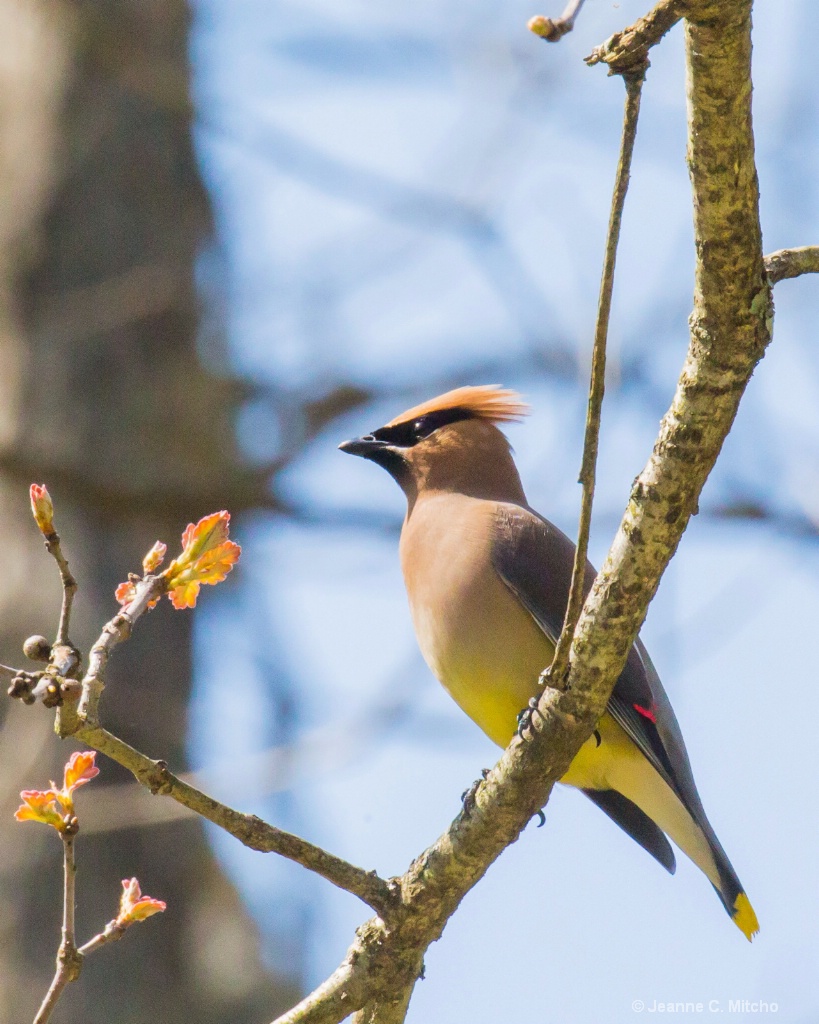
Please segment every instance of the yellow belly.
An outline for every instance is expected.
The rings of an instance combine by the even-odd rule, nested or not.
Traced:
[[[613,790],[628,798],[653,820],[704,872],[711,882],[719,888],[719,874],[707,840],[677,796],[615,719],[606,712],[597,724],[597,732],[584,743],[561,780],[563,784],[581,789]],[[518,680],[494,678],[494,682],[481,678],[479,686],[469,685],[465,677],[459,676],[444,685],[466,713],[500,746],[505,747],[511,739],[517,726],[517,716],[538,688],[530,685],[521,686]]]

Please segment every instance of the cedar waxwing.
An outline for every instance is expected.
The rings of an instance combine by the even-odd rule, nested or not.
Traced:
[[[493,386],[461,387],[406,411],[374,433],[342,443],[341,450],[371,460],[386,469],[403,489],[408,505],[400,541],[400,557],[415,630],[425,661],[452,697],[492,740],[504,748],[515,734],[518,715],[538,689],[539,674],[550,664],[567,604],[575,547],[568,537],[528,506],[508,441],[495,424],[520,419],[529,410],[516,393]],[[706,816],[696,788],[680,728],[650,658],[638,638],[594,734],[581,748],[561,782],[579,788],[672,874],[676,865],[668,835],[708,877],[733,921],[750,941],[759,928],[756,915]],[[596,573],[589,564],[586,584],[588,589]]]

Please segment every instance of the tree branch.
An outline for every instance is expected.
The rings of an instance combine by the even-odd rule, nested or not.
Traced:
[[[70,570],[68,563],[62,551],[60,537],[55,531],[45,536],[45,545],[47,550],[56,561],[60,574],[63,591],[63,598],[55,645],[70,645],[68,637],[70,625],[71,608],[77,588],[76,580]]]
[[[167,590],[166,581],[161,575],[149,575],[136,584],[134,598],[105,625],[99,638],[91,649],[88,669],[82,681],[80,698],[75,717],[70,703],[58,716],[58,731],[63,735],[62,729],[71,728],[75,732],[75,718],[94,729],[98,724],[98,706],[104,687],[104,672],[114,647],[129,637],[135,624]]]
[[[647,65],[649,49],[658,43],[662,38],[685,14],[692,0],[662,0],[651,11],[629,27],[615,34],[594,49],[584,60],[590,66],[600,63],[608,64],[610,74],[622,74],[642,65]]]
[[[784,280],[811,273],[819,273],[819,246],[806,246],[792,249],[782,249],[774,252],[765,257],[764,263],[768,278],[772,285]]]
[[[373,871],[365,871],[295,835],[279,829],[254,815],[242,813],[218,801],[175,776],[162,760],[152,760],[103,728],[81,724],[70,734],[127,768],[138,781],[156,795],[168,796],[220,827],[250,848],[260,852],[272,852],[298,863],[359,898],[384,918],[389,917],[392,904],[395,900],[389,884]]]
[[[367,1004],[352,1017],[352,1024],[403,1024],[408,1010],[409,1004],[415,985],[415,978],[397,992],[376,1002]]]

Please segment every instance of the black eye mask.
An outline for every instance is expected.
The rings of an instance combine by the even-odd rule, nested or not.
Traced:
[[[408,448],[413,446],[443,426],[466,419],[474,418],[472,411],[455,407],[432,412],[413,420],[406,421],[392,426],[383,427],[375,431],[371,436],[376,439],[397,447]]]

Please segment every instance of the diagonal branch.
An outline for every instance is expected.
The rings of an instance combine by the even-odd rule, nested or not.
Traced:
[[[104,673],[109,659],[116,645],[128,639],[135,624],[167,590],[166,583],[162,576],[148,575],[136,585],[134,598],[105,625],[99,638],[91,649],[88,669],[81,683],[81,693],[76,713],[70,703],[60,710],[58,717],[58,730],[61,735],[74,729],[78,720],[92,727],[98,725],[98,706],[104,687]]]
[[[348,1016],[362,1003],[367,980],[366,961],[349,955],[332,975],[321,985],[289,1011],[277,1019],[273,1024],[337,1024]]]
[[[174,775],[163,761],[149,758],[106,730],[98,726],[79,724],[72,735],[128,769],[138,781],[156,795],[168,796],[220,827],[250,848],[262,852],[272,852],[298,863],[359,898],[383,917],[388,917],[394,898],[389,884],[373,871],[365,871],[295,835],[277,828],[254,815],[242,813],[216,800]]]
[[[622,74],[647,63],[649,49],[658,43],[667,32],[685,15],[687,10],[692,5],[692,0],[661,0],[651,11],[629,27],[613,35],[601,45],[597,46],[585,60],[589,67],[600,62],[609,65],[609,74]]]

